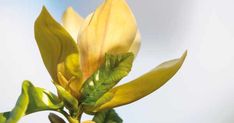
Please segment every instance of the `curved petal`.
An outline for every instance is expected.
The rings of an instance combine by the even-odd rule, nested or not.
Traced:
[[[149,72],[138,78],[132,81],[112,89],[112,90],[105,94],[111,93],[114,95],[112,99],[108,102],[104,104],[97,108],[96,109],[94,112],[100,111],[101,110],[108,109],[119,106],[131,103],[132,102],[136,101],[144,97],[153,92],[159,88],[166,83],[169,79],[173,77],[178,70],[179,70],[183,63],[186,57],[187,52],[185,52],[182,56],[181,58],[168,61],[161,64]]]
[[[141,40],[140,31],[138,30],[134,40],[129,50],[129,52],[135,53],[134,54],[135,58],[140,48],[141,44]]]
[[[136,22],[135,18],[127,4],[125,0],[106,0],[101,6],[97,8],[95,12],[85,20],[84,24],[81,28],[78,37],[78,43],[80,48],[81,58],[81,63],[83,67],[83,71],[86,76],[91,75],[100,65],[103,61],[104,54],[107,52],[116,54],[119,53],[127,53],[135,37],[137,29]]]
[[[64,13],[62,17],[62,21],[63,25],[67,31],[68,31],[75,41],[77,40],[78,36],[78,32],[84,20],[78,13],[76,13],[72,7],[68,7],[66,11]]]
[[[59,23],[54,20],[45,7],[44,6],[40,14],[35,22],[34,28],[35,38],[41,54],[44,63],[53,80],[53,81],[58,82],[57,79],[57,65],[65,60],[67,56],[71,55],[72,54],[79,54],[77,45],[76,44],[73,39],[65,29]]]

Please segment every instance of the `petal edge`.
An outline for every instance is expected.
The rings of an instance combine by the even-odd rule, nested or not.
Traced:
[[[114,95],[111,101],[108,102],[95,109],[94,112],[101,111],[99,110],[109,109],[123,105],[131,103],[140,99],[155,91],[156,90],[166,83],[167,81],[173,77],[180,68],[182,65],[186,57],[187,53],[187,51],[185,51],[183,55],[178,59],[171,60],[163,63],[158,66],[149,72],[143,75],[138,78],[127,83],[114,88],[107,93],[113,93]]]

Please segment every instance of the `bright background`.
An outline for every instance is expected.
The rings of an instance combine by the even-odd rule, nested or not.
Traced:
[[[133,0],[128,1],[137,19],[142,36],[142,46],[139,54],[136,60],[132,71],[128,77],[120,83],[128,81],[148,71],[163,61],[179,57],[188,48],[188,56],[180,71],[164,86],[152,94],[137,102],[116,109],[119,114],[123,119],[125,123],[234,123],[234,117],[234,42],[234,1],[232,0]],[[7,111],[13,108],[21,90],[21,84],[24,79],[30,80],[36,85],[56,92],[54,87],[50,81],[50,78],[44,66],[34,39],[33,28],[33,24],[43,5],[47,7],[52,15],[59,21],[62,14],[67,6],[72,6],[83,16],[87,16],[90,12],[94,10],[101,0],[34,0],[0,0],[0,103],[0,112]],[[47,118],[48,112],[40,112],[22,118],[21,123],[49,123]],[[92,118],[85,115],[85,119]]]

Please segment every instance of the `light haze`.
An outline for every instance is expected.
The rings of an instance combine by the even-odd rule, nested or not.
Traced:
[[[234,0],[132,0],[127,0],[136,17],[142,36],[142,46],[129,76],[122,80],[120,84],[131,80],[143,74],[162,62],[179,57],[187,49],[189,53],[184,64],[177,74],[165,85],[157,91],[137,102],[115,109],[126,123],[234,123],[234,37]],[[0,84],[0,112],[8,111],[13,108],[20,93],[22,81],[26,79],[31,81],[34,85],[42,87],[52,91],[55,93],[56,91],[44,66],[34,38],[33,25],[36,18],[39,14],[43,5],[45,5],[53,16],[60,22],[62,13],[70,5],[84,17],[94,10],[102,0],[34,0],[0,0]],[[49,112],[40,112],[22,118],[21,123],[49,123],[47,116]],[[85,116],[84,119],[90,119],[90,116]]]

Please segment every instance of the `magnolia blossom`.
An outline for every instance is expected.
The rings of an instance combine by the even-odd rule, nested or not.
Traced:
[[[135,18],[127,4],[125,0],[106,0],[106,1],[85,19],[84,19],[70,7],[65,11],[63,18],[63,24],[65,28],[72,36],[77,42],[80,54],[80,60],[81,66],[80,66],[83,73],[84,81],[88,77],[102,64],[105,53],[109,53],[116,54],[121,53],[132,52],[136,55],[139,49],[140,45],[140,34],[137,28],[136,22]]]
[[[108,109],[112,109],[116,107],[131,103],[140,99],[148,95],[156,90],[166,83],[169,79],[173,77],[180,68],[186,57],[187,51],[180,58],[167,61],[154,68],[150,71],[124,84],[114,87],[118,82],[130,72],[134,58],[137,54],[140,47],[140,35],[135,18],[125,0],[105,0],[97,9],[84,19],[70,7],[64,12],[62,25],[54,20],[44,6],[41,13],[35,23],[35,37],[44,63],[58,91],[59,96],[68,104],[66,108],[70,109],[73,113],[77,115],[75,111],[84,110],[84,112],[89,113],[101,112]]]
[[[81,123],[105,123],[109,122],[122,123],[122,119],[118,115],[113,108],[134,102],[148,95],[156,90],[166,83],[171,78],[172,78],[182,65],[187,55],[187,51],[179,58],[164,62],[143,75],[124,84],[116,86],[121,79],[128,75],[131,70],[134,59],[140,47],[140,34],[136,24],[136,21],[132,13],[125,0],[105,0],[100,6],[85,19],[75,12],[71,7],[66,10],[63,17],[63,25],[57,22],[49,13],[44,6],[42,10],[35,22],[34,28],[35,38],[45,66],[51,77],[53,83],[57,89],[58,96],[42,88],[36,87],[29,81],[24,81],[22,87],[22,92],[18,99],[15,107],[9,112],[0,113],[0,122],[15,123],[23,116],[35,112],[47,110],[57,111],[65,116],[69,123],[79,123],[83,113],[94,115],[93,119]],[[49,115],[50,123],[64,123],[65,121],[54,113]]]

